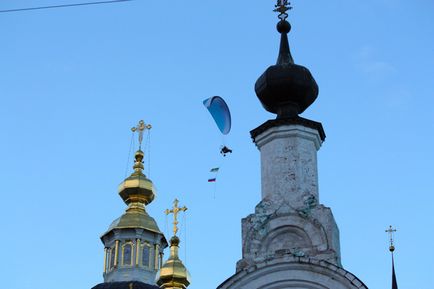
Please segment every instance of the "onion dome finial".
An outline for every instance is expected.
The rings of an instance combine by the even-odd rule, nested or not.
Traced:
[[[295,64],[291,54],[287,35],[291,29],[290,23],[286,21],[288,14],[285,12],[291,9],[290,4],[287,0],[279,0],[274,11],[280,12],[279,17],[280,20],[277,25],[277,29],[281,36],[279,53],[276,65],[271,66],[260,76],[255,85],[255,91],[264,108],[268,111],[277,114],[277,118],[281,118],[294,117],[301,113],[314,102],[318,95],[318,86],[316,82],[308,69],[300,65]]]

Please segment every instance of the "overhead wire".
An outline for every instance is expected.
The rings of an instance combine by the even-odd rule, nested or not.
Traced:
[[[88,2],[76,3],[66,4],[56,5],[42,6],[30,7],[22,8],[10,9],[0,10],[0,13],[23,12],[26,11],[38,10],[49,9],[61,8],[74,7],[80,6],[95,5],[110,4],[122,2],[126,2],[135,1],[133,0],[107,0],[105,1]]]

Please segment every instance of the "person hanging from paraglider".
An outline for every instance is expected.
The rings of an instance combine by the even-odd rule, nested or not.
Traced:
[[[220,96],[214,96],[204,100],[203,103],[213,118],[217,126],[221,133],[222,133],[223,137],[229,133],[231,129],[231,115],[228,106],[225,101]],[[208,183],[216,184],[217,178],[217,173],[219,172],[220,166],[218,166],[211,169],[210,172],[214,174],[208,179]],[[223,138],[223,143],[220,147],[220,154],[225,158],[227,154],[232,153],[232,149],[229,148],[225,143]],[[216,188],[214,185],[214,199],[215,197],[215,192]]]
[[[220,131],[223,135],[227,135],[231,129],[231,115],[228,106],[224,100],[219,96],[213,96],[203,101],[204,106],[208,109]],[[232,153],[232,150],[223,143],[220,149],[220,154],[225,157],[227,154]]]
[[[232,153],[232,149],[231,149],[224,145],[224,146],[221,147],[220,153],[225,157],[227,155],[225,154]]]

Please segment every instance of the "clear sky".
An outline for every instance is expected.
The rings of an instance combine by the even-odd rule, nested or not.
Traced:
[[[253,89],[255,81],[265,69],[276,61],[279,36],[275,29],[274,0],[169,1],[138,0],[126,3],[0,14],[0,129],[2,136],[0,147],[1,196],[0,209],[1,287],[11,289],[86,289],[102,282],[103,246],[99,238],[113,220],[124,212],[125,206],[117,193],[117,186],[125,176],[131,138],[130,128],[142,119],[152,124],[150,176],[160,192],[148,209],[163,231],[168,229],[163,210],[170,207],[175,196],[188,207],[186,225],[181,230],[181,255],[194,278],[190,289],[214,288],[235,272],[235,265],[241,254],[241,219],[251,213],[260,199],[259,154],[248,132],[274,116],[262,109]],[[386,228],[391,224],[397,227],[396,244],[396,271],[400,288],[434,289],[434,255],[431,245],[434,234],[433,202],[434,120],[434,2],[430,0],[350,0],[304,1],[296,0],[289,18],[293,28],[289,38],[294,61],[309,68],[320,86],[320,98],[301,116],[323,122],[327,137],[318,154],[320,191],[320,202],[331,207],[340,230],[343,266],[373,289],[390,288],[391,269]],[[222,139],[201,100],[214,95],[223,96],[232,110],[233,131],[223,140],[235,152],[224,159],[218,154]],[[75,0],[1,0],[0,9],[71,3]],[[207,183],[210,167],[221,166],[216,186]]]

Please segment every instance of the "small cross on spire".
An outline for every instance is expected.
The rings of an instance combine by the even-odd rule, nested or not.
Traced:
[[[131,129],[132,132],[136,132],[137,130],[139,137],[138,135],[139,145],[139,149],[141,149],[141,145],[143,140],[143,131],[147,129],[149,130],[153,127],[149,124],[144,124],[146,123],[142,120],[140,120],[137,126],[132,128]]]
[[[287,11],[292,9],[290,2],[287,0],[277,0],[277,4],[275,5],[276,9],[272,10],[275,12],[279,12],[280,13],[278,17],[279,17],[280,20],[285,20],[288,16]]]
[[[178,206],[179,202],[178,199],[175,199],[173,203],[174,204],[173,209],[170,210],[168,209],[165,210],[165,214],[168,215],[172,213],[174,221],[173,222],[173,229],[174,235],[175,237],[178,231],[178,226],[177,226],[179,222],[178,222],[177,218],[180,211],[184,211],[184,212],[188,209],[185,206],[181,207]]]
[[[387,230],[384,231],[389,234],[390,241],[390,245],[389,250],[393,253],[394,249],[395,251],[394,242],[394,234],[397,230],[392,227],[392,226],[391,224]]]

